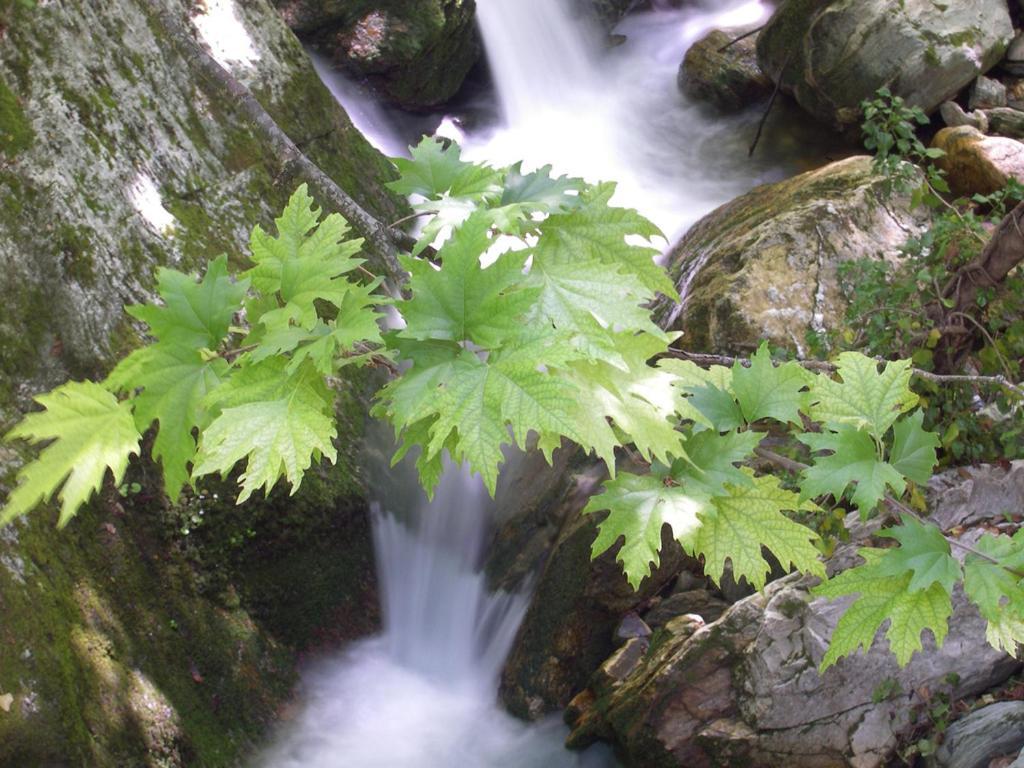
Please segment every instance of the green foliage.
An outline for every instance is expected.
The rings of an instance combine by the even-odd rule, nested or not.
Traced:
[[[861,350],[870,355],[910,358],[916,367],[934,371],[936,346],[941,338],[932,311],[935,306],[953,307],[943,290],[953,273],[978,257],[993,228],[1024,196],[1024,187],[1012,179],[1005,189],[990,195],[947,201],[948,188],[941,171],[930,162],[942,153],[923,146],[914,129],[929,122],[918,109],[911,109],[883,88],[874,100],[863,103],[865,145],[876,152],[876,168],[886,176],[893,191],[912,194],[914,204],[925,204],[933,210],[933,224],[920,236],[907,240],[900,260],[862,259],[839,265],[840,288],[846,300],[848,326],[853,330],[831,340],[836,347]],[[1020,406],[1006,392],[980,393],[966,387],[947,387],[921,380],[918,388],[923,397],[924,423],[934,429],[942,425],[943,462],[958,462],[1024,457],[1024,424],[1018,417]],[[1013,382],[1024,378],[1024,281],[1007,279],[999,291],[988,289],[979,292],[974,322],[967,323],[983,341],[967,360],[970,373],[1005,376]]]
[[[117,485],[124,477],[129,457],[138,453],[140,435],[135,427],[130,408],[119,402],[103,388],[91,382],[71,382],[35,399],[46,410],[29,414],[7,434],[6,439],[22,439],[35,443],[52,440],[36,459],[19,472],[19,484],[10,494],[0,517],[0,523],[5,523],[53,497],[58,490],[61,503],[60,526],[66,525],[78,510],[101,486],[108,469]]]
[[[440,477],[445,454],[477,471],[492,494],[507,450],[536,446],[547,456],[567,438],[606,462],[611,478],[584,511],[601,517],[593,555],[614,549],[629,582],[636,588],[659,562],[663,536],[671,535],[719,581],[727,570],[760,589],[779,566],[826,578],[814,519],[839,520],[817,503],[839,507],[847,496],[865,517],[931,475],[938,438],[924,429],[907,360],[882,364],[855,352],[839,356],[836,374],[811,373],[796,363],[776,363],[765,345],[748,362],[704,369],[668,354],[674,338],[652,323],[647,307],[658,292],[677,298],[646,240],[659,232],[637,213],[610,205],[614,186],[552,176],[548,167],[525,175],[520,165],[497,169],[463,162],[457,150],[427,139],[403,162],[394,190],[411,196],[426,221],[413,252],[401,258],[408,277],[403,297],[386,296],[357,256],[361,245],[338,215],[324,216],[301,186],[269,233],[256,226],[251,237],[251,268],[233,278],[223,257],[213,261],[201,279],[168,269],[158,275],[159,302],[129,309],[153,341],[127,357],[102,384],[72,383],[38,399],[46,411],[30,414],[8,436],[49,443],[21,472],[1,519],[16,517],[60,490],[64,524],[110,474],[117,487],[144,431],[156,431],[152,449],[170,495],[207,474],[227,475],[241,465],[239,502],[285,478],[294,491],[312,464],[336,458],[335,396],[348,366],[378,365],[396,375],[377,393],[373,413],[392,424],[400,443],[395,460],[415,449],[422,484],[430,493]],[[825,582],[818,593],[827,598],[860,595],[839,624],[824,666],[860,647],[869,647],[882,624],[899,661],[906,663],[927,628],[941,642],[954,584],[961,580],[990,623],[989,637],[1004,646],[1024,637],[1018,563],[1022,542],[993,538],[961,571],[941,530],[910,518],[883,533],[900,546],[862,552],[866,564]],[[810,457],[808,468],[782,477],[762,472],[765,447],[779,445]],[[616,472],[617,452],[626,450],[647,472]],[[389,305],[400,318],[397,330],[381,333],[381,309]]]
[[[901,577],[894,577],[890,568],[884,567],[885,550],[866,548],[859,551],[865,564],[843,572],[815,589],[816,596],[835,599],[854,594],[859,596],[840,618],[821,665],[822,671],[859,648],[867,649],[873,642],[880,627],[888,622],[889,626],[885,634],[890,648],[901,665],[906,665],[915,651],[922,650],[921,636],[924,631],[930,630],[938,646],[942,644],[948,629],[948,619],[952,612],[951,596],[937,582],[924,590],[912,591],[909,586],[915,574],[906,571]]]

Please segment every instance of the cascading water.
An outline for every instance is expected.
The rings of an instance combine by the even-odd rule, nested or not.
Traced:
[[[565,728],[557,720],[528,726],[508,716],[496,705],[497,678],[527,604],[523,595],[489,594],[479,568],[490,520],[482,486],[455,467],[447,473],[433,503],[427,504],[412,479],[383,474],[369,485],[382,495],[374,513],[374,534],[385,627],[382,636],[355,644],[341,658],[321,664],[306,676],[304,710],[257,763],[268,768],[560,768],[612,765],[613,761],[602,749],[576,755],[561,748]],[[637,208],[673,237],[713,207],[784,170],[772,164],[751,163],[745,155],[757,115],[713,119],[678,95],[675,72],[687,47],[709,28],[756,22],[767,13],[761,2],[711,0],[679,10],[659,9],[627,18],[618,30],[627,38],[621,46],[607,50],[597,30],[569,13],[569,0],[477,0],[479,18],[503,116],[500,126],[460,135],[467,156],[502,164],[525,160],[527,165],[554,164],[559,172],[619,183],[618,203]],[[317,59],[319,73],[371,141],[393,155],[422,122],[391,126],[393,115],[360,97],[351,85]],[[369,464],[385,468],[383,457]],[[454,120],[442,124],[457,132]]]
[[[712,117],[680,95],[675,78],[679,64],[690,45],[711,28],[757,23],[768,15],[766,6],[757,0],[720,1],[671,11],[654,11],[627,17],[616,31],[624,37],[623,43],[609,50],[597,31],[569,13],[567,0],[478,0],[478,18],[504,117],[503,126],[482,135],[466,135],[467,156],[507,164],[524,158],[532,166],[553,163],[557,170],[592,180],[615,180],[619,185],[616,203],[637,209],[657,223],[671,240],[708,211],[748,189],[754,183],[779,173],[773,164],[750,163],[747,156],[752,114],[731,118]]]
[[[492,518],[483,485],[464,470],[450,466],[432,503],[413,490],[415,479],[397,473],[383,486],[391,492],[374,507],[374,536],[385,624],[384,635],[355,645],[339,659],[322,664],[307,675],[303,714],[282,733],[279,743],[257,761],[264,768],[592,768],[612,764],[602,750],[576,755],[561,747],[566,730],[557,720],[529,726],[500,711],[494,700],[498,676],[526,607],[526,596],[487,592],[484,575],[478,570]]]

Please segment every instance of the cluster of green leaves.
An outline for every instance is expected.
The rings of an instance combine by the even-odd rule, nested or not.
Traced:
[[[928,125],[930,120],[920,108],[909,106],[902,97],[894,95],[884,86],[877,91],[874,99],[864,101],[861,105],[863,116],[862,129],[865,147],[875,154],[875,166],[888,180],[890,190],[911,191],[917,204],[941,205],[940,195],[950,191],[942,172],[930,162],[945,155],[942,149],[926,147],[917,135],[917,128]]]
[[[442,473],[445,454],[472,467],[492,493],[507,449],[536,447],[548,456],[567,439],[605,461],[611,478],[585,511],[606,512],[593,548],[595,556],[613,547],[634,587],[657,565],[665,525],[688,552],[703,559],[708,576],[719,581],[727,569],[760,589],[776,565],[826,577],[815,531],[799,520],[822,513],[818,504],[851,504],[865,517],[930,478],[939,438],[924,430],[907,360],[884,365],[853,351],[839,356],[836,375],[810,372],[795,362],[776,364],[765,346],[745,365],[701,367],[667,354],[675,337],[653,324],[647,307],[657,292],[676,297],[648,242],[658,230],[637,212],[610,205],[615,187],[513,166],[498,169],[462,161],[458,149],[427,139],[402,161],[395,190],[410,197],[426,221],[415,248],[401,260],[408,274],[401,296],[389,296],[357,256],[361,245],[338,215],[323,217],[304,187],[297,190],[270,235],[258,226],[251,237],[251,268],[232,277],[225,257],[214,260],[200,280],[172,269],[159,272],[158,302],[129,309],[151,338],[100,383],[72,382],[38,398],[43,410],[28,415],[7,437],[47,445],[26,467],[0,516],[2,523],[59,494],[64,525],[111,474],[116,487],[147,430],[170,497],[207,475],[239,471],[239,502],[285,478],[295,490],[311,464],[336,458],[335,394],[347,367],[380,363],[396,374],[378,393],[373,413],[391,423],[400,442],[395,461],[415,448],[422,485],[431,493]],[[960,579],[989,621],[991,640],[1004,646],[1024,637],[1019,611],[1024,599],[1017,576],[1020,541],[994,537],[982,541],[986,554],[959,566],[942,531],[911,517],[886,532],[899,547],[862,550],[864,564],[822,584],[818,594],[827,597],[859,596],[837,628],[824,665],[872,642],[882,624],[901,664],[919,647],[926,628],[941,642],[950,611],[949,592]],[[790,482],[756,471],[764,444],[787,440],[808,462]],[[650,467],[646,474],[615,471],[622,452]],[[395,314],[394,330],[381,333],[384,309]]]
[[[894,191],[912,194],[916,202],[933,208],[933,222],[921,236],[907,240],[900,261],[871,259],[855,260],[839,266],[839,284],[847,302],[848,331],[832,341],[843,349],[860,349],[872,355],[907,357],[923,370],[934,370],[933,352],[941,337],[926,309],[937,302],[952,308],[942,291],[950,275],[979,256],[991,230],[1024,196],[1024,187],[1012,179],[1005,189],[989,195],[946,202],[938,194],[948,192],[941,170],[930,164],[942,151],[924,148],[914,129],[929,122],[920,110],[910,108],[883,88],[875,100],[863,103],[865,146],[876,151],[876,166],[889,180]],[[1021,407],[1003,390],[986,402],[973,389],[921,382],[926,425],[941,429],[944,461],[1013,459],[1024,456],[1024,423],[1012,417]],[[1013,279],[998,292],[991,289],[979,292],[977,318],[984,344],[970,357],[974,374],[1003,375],[1013,382],[1024,378],[1024,283]]]

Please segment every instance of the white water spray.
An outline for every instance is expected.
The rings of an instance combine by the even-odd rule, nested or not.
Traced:
[[[577,755],[562,748],[566,728],[556,719],[536,725],[523,724],[500,710],[494,698],[499,674],[527,605],[526,595],[487,592],[485,576],[479,570],[491,522],[486,494],[479,480],[453,466],[446,472],[432,504],[421,498],[411,509],[400,509],[416,497],[411,478],[393,474],[383,503],[374,506],[374,535],[385,628],[382,636],[355,644],[341,658],[322,664],[307,675],[303,712],[258,764],[263,768],[594,768],[613,764],[603,750]]]
[[[531,168],[552,162],[558,171],[595,180],[614,180],[620,184],[615,203],[636,208],[660,226],[670,241],[715,207],[741,193],[774,170],[747,161],[750,115],[733,118],[711,117],[701,106],[688,102],[678,91],[676,73],[687,48],[710,29],[758,22],[767,16],[767,8],[757,0],[732,0],[678,10],[657,10],[628,17],[616,30],[626,38],[622,44],[608,51],[595,28],[569,13],[569,0],[478,0],[478,18],[504,115],[504,126],[482,136],[468,136],[467,157],[505,164],[524,159]]]

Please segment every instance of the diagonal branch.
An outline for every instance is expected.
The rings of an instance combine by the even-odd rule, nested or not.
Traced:
[[[398,260],[399,245],[404,245],[408,236],[396,231],[374,218],[301,151],[294,142],[277,124],[246,86],[225,69],[199,42],[182,14],[172,11],[162,0],[145,0],[150,13],[182,57],[214,92],[217,97],[235,106],[251,127],[273,150],[285,174],[306,182],[314,195],[342,214],[363,238],[372,261],[397,284],[405,283],[405,273]]]

